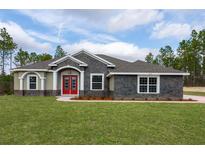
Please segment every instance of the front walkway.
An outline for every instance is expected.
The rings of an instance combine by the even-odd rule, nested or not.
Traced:
[[[57,96],[56,99],[58,101],[63,101],[64,102],[71,101],[71,98],[73,97],[65,96]]]
[[[201,103],[205,103],[205,96],[200,96],[188,95],[184,95],[184,97],[182,98],[187,99],[191,98],[192,100],[196,100],[196,101]]]
[[[71,100],[72,97],[64,96],[57,96],[57,99],[55,100],[62,102],[114,102],[129,103],[143,103],[145,102],[150,103],[154,102],[155,103],[205,103],[205,98],[204,96],[202,101],[202,98],[199,96],[201,98],[200,100],[197,95],[197,99],[195,96],[192,96],[184,95],[184,98],[192,98],[194,100],[198,100],[196,101],[138,101],[132,100],[134,101],[130,100]]]

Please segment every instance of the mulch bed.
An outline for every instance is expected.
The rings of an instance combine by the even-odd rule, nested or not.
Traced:
[[[130,100],[135,101],[133,100],[138,101],[196,101],[192,99],[191,98],[189,99],[179,99],[163,98],[137,98],[129,99],[125,98],[121,98],[119,99],[115,99],[118,100]],[[113,98],[109,97],[90,97],[86,96],[82,97],[83,96],[79,97],[71,98],[71,100],[113,100]]]

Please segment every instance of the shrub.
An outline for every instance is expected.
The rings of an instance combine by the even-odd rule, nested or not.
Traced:
[[[13,76],[11,75],[0,75],[0,95],[9,95],[13,94]]]

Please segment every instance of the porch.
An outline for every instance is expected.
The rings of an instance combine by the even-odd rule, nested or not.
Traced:
[[[55,71],[53,71],[53,90],[56,91],[60,91],[60,95],[63,96],[72,97],[79,96],[80,92],[84,90],[84,71],[74,67],[70,66],[65,66],[60,68]]]

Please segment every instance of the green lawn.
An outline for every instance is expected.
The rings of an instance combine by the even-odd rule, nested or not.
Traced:
[[[184,91],[183,93],[186,95],[190,95],[201,96],[205,96],[205,92],[191,91]]]
[[[183,90],[185,95],[190,95],[201,96],[205,96],[205,87],[184,87]]]
[[[54,97],[25,97],[3,96],[0,99],[0,144],[205,144],[205,104],[175,104],[145,103],[98,103],[72,102],[74,103],[57,102]]]

